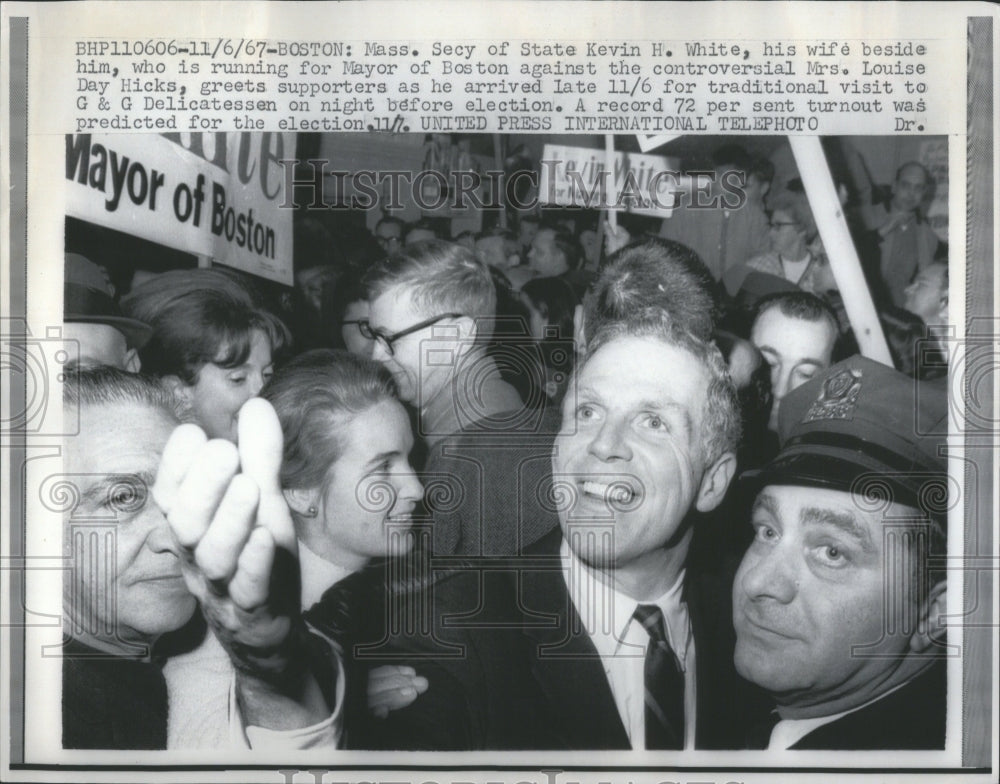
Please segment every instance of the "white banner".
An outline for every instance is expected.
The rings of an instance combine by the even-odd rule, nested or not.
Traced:
[[[679,174],[676,160],[667,157],[632,153],[615,152],[614,172],[607,171],[604,151],[586,147],[545,145],[539,179],[539,199],[541,204],[593,208],[607,208],[656,217],[669,217],[674,207],[680,206],[679,193],[691,193],[691,178]]]
[[[291,133],[170,133],[151,135],[116,135],[66,134],[67,214],[189,253],[211,257],[213,261],[288,285],[292,284],[292,210],[280,208],[285,201],[284,168],[277,162],[295,155],[295,135]]]

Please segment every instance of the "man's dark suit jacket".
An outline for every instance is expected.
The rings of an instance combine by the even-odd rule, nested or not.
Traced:
[[[559,430],[561,416],[558,409],[550,408],[534,411],[526,409],[510,413],[510,424],[457,433],[435,444],[430,452],[422,479],[426,487],[425,504],[434,521],[432,532],[434,554],[480,557],[520,555],[526,548],[558,525],[552,487],[551,459],[554,439]]]
[[[355,665],[375,666],[382,663],[407,663],[429,679],[430,689],[409,706],[382,720],[356,719],[348,743],[355,748],[466,750],[477,749],[630,749],[630,745],[598,655],[570,601],[558,556],[562,533],[556,529],[521,558],[474,561],[439,579],[430,590],[408,597],[408,608],[426,615],[405,625],[388,618],[387,633],[373,644],[353,647]],[[696,746],[708,749],[741,748],[745,724],[762,705],[753,689],[738,677],[732,663],[733,641],[730,606],[731,581],[729,571],[692,573],[689,569],[685,589],[694,636],[698,684]]]
[[[946,668],[943,660],[939,660],[920,675],[902,687],[883,698],[812,731],[793,745],[791,749],[832,750],[928,750],[943,749],[945,745],[946,717]]]
[[[166,748],[168,707],[166,685],[160,664],[133,658],[111,656],[70,638],[63,649],[62,744],[65,749],[132,749],[154,750]]]

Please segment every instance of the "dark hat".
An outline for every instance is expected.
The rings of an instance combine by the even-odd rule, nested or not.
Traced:
[[[64,302],[64,321],[101,324],[108,325],[118,330],[126,337],[129,347],[140,348],[147,343],[152,333],[151,327],[143,322],[125,316],[114,299],[108,281],[99,267],[88,259],[76,253],[67,253],[65,257]]]
[[[801,485],[851,491],[902,503],[943,519],[947,510],[947,463],[943,451],[947,434],[947,391],[944,382],[917,381],[885,365],[858,355],[836,364],[793,391],[781,401],[778,424],[780,449],[776,457],[761,469],[747,472],[740,478],[759,488],[767,484]]]
[[[729,268],[723,275],[722,282],[727,292],[733,297],[740,297],[746,307],[750,308],[760,299],[770,294],[801,290],[799,286],[782,277],[754,269],[747,264],[741,264]]]

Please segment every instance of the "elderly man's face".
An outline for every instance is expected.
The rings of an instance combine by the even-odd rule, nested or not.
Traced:
[[[565,483],[573,504],[560,511],[560,523],[572,547],[579,544],[569,529],[573,524],[607,520],[613,527],[613,553],[576,550],[579,557],[597,567],[637,568],[669,545],[697,498],[706,468],[703,440],[703,410],[709,382],[709,371],[689,351],[651,337],[624,337],[609,342],[591,356],[576,377],[576,390],[564,402],[562,429],[554,444],[553,469],[556,488]]]
[[[777,306],[766,310],[757,317],[751,331],[751,341],[759,350],[771,367],[773,402],[769,427],[776,432],[780,402],[790,392],[830,365],[833,348],[837,332],[827,320],[809,321],[786,316]]]
[[[910,554],[902,537],[883,538],[882,510],[872,511],[858,497],[846,492],[810,487],[768,486],[758,495],[751,514],[755,537],[736,574],[733,590],[734,623],[737,634],[735,665],[742,676],[766,689],[780,704],[803,708],[826,704],[876,689],[906,654],[916,627],[917,602]],[[894,516],[916,511],[893,504],[887,514]]]
[[[66,471],[77,485],[79,501],[64,523],[64,548],[74,567],[64,581],[64,607],[68,630],[75,638],[99,638],[110,644],[150,644],[162,634],[177,629],[192,617],[197,602],[187,589],[167,520],[150,495],[163,448],[177,422],[163,410],[141,405],[124,403],[113,405],[83,405],[80,412],[80,432],[66,441]]]
[[[110,325],[78,322],[65,322],[63,329],[63,335],[65,339],[76,342],[79,350],[79,363],[80,367],[109,366],[124,370],[134,371],[136,362],[135,353],[129,349],[124,334]]]
[[[893,187],[892,200],[892,207],[899,212],[913,212],[921,205],[927,193],[929,183],[928,183],[923,169],[918,166],[910,165],[904,167],[900,172]]]

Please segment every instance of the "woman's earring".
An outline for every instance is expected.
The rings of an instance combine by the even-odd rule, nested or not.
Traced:
[[[316,506],[309,506],[305,514],[305,517],[310,518],[315,518],[318,514],[318,510]]]

